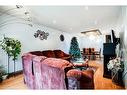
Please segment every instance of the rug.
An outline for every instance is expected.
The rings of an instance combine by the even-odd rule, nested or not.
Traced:
[[[96,72],[98,68],[96,67],[90,66],[85,70],[90,70],[91,68],[94,72],[95,73]]]

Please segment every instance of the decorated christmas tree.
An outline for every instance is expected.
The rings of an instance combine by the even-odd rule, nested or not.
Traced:
[[[69,53],[72,57],[72,60],[76,60],[75,61],[79,59],[80,57],[81,59],[81,55],[79,45],[76,37],[73,37],[71,40],[70,48]]]

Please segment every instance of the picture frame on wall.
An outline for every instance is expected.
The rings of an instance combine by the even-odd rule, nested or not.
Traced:
[[[63,41],[65,40],[63,39],[65,39],[63,34],[60,35],[60,40]]]

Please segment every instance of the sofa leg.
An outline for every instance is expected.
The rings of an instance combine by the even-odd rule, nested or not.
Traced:
[[[24,79],[24,84],[26,84],[26,82],[24,78],[23,81]]]

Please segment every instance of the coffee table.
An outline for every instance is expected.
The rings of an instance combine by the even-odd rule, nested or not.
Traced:
[[[73,61],[72,63],[75,69],[84,70],[85,70],[89,67],[88,64],[88,59],[84,60]]]

